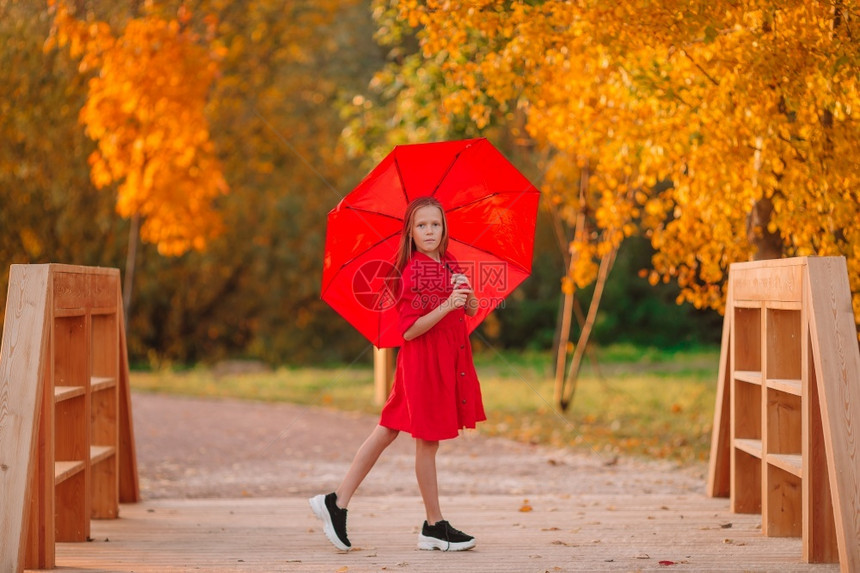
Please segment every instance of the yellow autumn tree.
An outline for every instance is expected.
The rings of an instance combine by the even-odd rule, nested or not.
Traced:
[[[826,2],[752,0],[746,3],[624,0],[609,3],[596,0],[498,3],[484,0],[397,1],[401,16],[418,29],[425,56],[442,62],[448,83],[459,87],[444,103],[448,109],[468,112],[478,125],[488,118],[487,95],[499,106],[524,110],[528,135],[550,152],[545,192],[569,221],[578,223],[565,288],[590,284],[626,235],[643,232],[655,248],[651,282],[676,280],[682,289],[678,301],[722,309],[727,269],[733,261],[800,255],[844,255],[848,261],[856,315],[860,318],[860,170],[860,127],[857,123],[860,40],[852,30],[858,24],[858,2],[850,0]]]
[[[73,57],[81,57],[81,72],[95,72],[89,83],[88,98],[79,116],[88,134],[99,145],[90,158],[92,181],[99,188],[118,183],[117,211],[122,217],[141,217],[140,235],[143,240],[156,244],[163,255],[179,255],[191,249],[202,250],[208,239],[221,231],[219,214],[212,208],[215,198],[227,190],[210,138],[205,110],[209,91],[217,70],[214,54],[207,50],[187,25],[191,15],[181,8],[178,17],[169,21],[155,16],[130,19],[121,34],[116,36],[105,22],[77,20],[63,2],[56,5],[54,39],[59,46],[69,45]]]
[[[216,54],[203,46],[189,25],[191,14],[181,6],[176,18],[170,19],[149,15],[128,20],[121,34],[115,35],[106,22],[80,20],[64,1],[54,4],[54,26],[45,48],[69,46],[72,57],[80,58],[80,72],[93,74],[89,82],[87,99],[79,115],[88,136],[97,142],[97,148],[89,157],[91,178],[97,189],[117,185],[118,195],[116,209],[121,216],[131,219],[124,289],[126,320],[130,309],[138,239],[155,244],[162,255],[178,256],[190,250],[203,250],[208,240],[222,232],[222,220],[214,205],[215,198],[228,190],[210,138],[205,112],[209,91],[217,71]]]

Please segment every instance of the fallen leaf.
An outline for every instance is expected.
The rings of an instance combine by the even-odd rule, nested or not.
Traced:
[[[731,528],[733,524],[730,522],[726,523],[720,524],[720,527],[724,529]]]
[[[533,509],[531,505],[529,503],[529,499],[524,499],[523,503],[519,509],[520,512],[531,512]]]
[[[348,571],[349,569],[349,567],[348,566],[344,566],[336,570],[336,573],[344,573]]]
[[[662,560],[657,563],[662,566],[668,566],[675,565],[676,563],[672,561],[668,560]]]
[[[635,556],[635,559],[641,559],[645,560],[650,559],[650,556],[647,554],[643,554],[645,553]]]

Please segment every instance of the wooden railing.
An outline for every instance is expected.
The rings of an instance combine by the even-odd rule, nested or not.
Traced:
[[[710,462],[708,491],[711,496],[729,496],[734,513],[762,513],[762,531],[764,535],[803,537],[802,559],[807,562],[839,562],[843,572],[860,571],[860,441],[856,432],[860,424],[860,357],[845,259],[841,257],[807,257],[735,264],[730,270]]]
[[[51,264],[43,265],[13,265],[11,269],[0,360],[0,505],[0,571],[20,571],[24,568],[51,569],[55,567],[55,541],[87,541],[90,533],[90,518],[118,518],[120,502],[137,502],[139,494],[128,382],[128,368],[118,270],[112,269]]]

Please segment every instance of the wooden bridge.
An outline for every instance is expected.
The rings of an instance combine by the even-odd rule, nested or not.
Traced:
[[[763,537],[760,514],[731,514],[728,499],[706,496],[706,467],[683,469],[671,464],[552,449],[473,435],[443,444],[438,457],[443,510],[454,525],[477,536],[478,545],[474,551],[447,554],[417,550],[416,541],[423,508],[414,483],[412,441],[402,436],[387,450],[351,503],[348,525],[354,551],[341,554],[328,543],[306,501],[309,495],[333,487],[376,418],[288,404],[270,404],[133,394],[143,502],[120,506],[120,520],[93,520],[90,543],[58,543],[57,564],[63,572],[171,571],[420,572],[436,570],[464,572],[667,571],[725,571],[836,572],[840,566],[802,563],[801,538]]]

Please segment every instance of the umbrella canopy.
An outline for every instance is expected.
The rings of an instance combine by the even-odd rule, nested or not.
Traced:
[[[539,191],[485,138],[465,140],[396,146],[328,215],[324,264],[322,278],[322,298],[377,347],[400,346],[403,340],[397,328],[397,292],[393,292],[386,279],[394,272],[394,262],[408,204],[417,197],[433,196],[442,204],[447,219],[449,239],[448,249],[468,277],[480,304],[477,314],[466,319],[469,333],[530,274]]]

